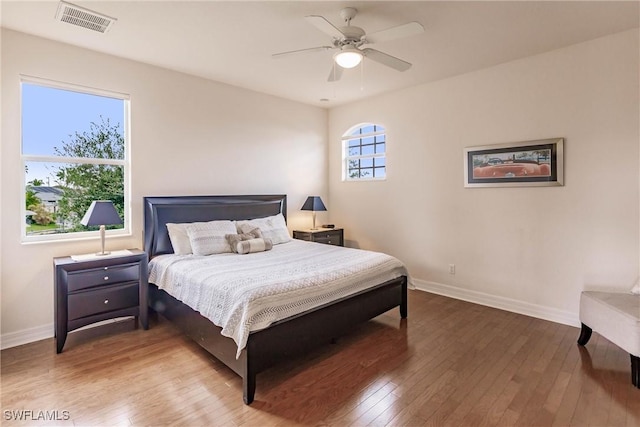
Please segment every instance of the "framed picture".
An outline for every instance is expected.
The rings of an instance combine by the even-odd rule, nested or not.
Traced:
[[[495,145],[468,147],[464,149],[464,165],[465,187],[494,187],[517,186],[563,186],[563,138],[555,138]]]

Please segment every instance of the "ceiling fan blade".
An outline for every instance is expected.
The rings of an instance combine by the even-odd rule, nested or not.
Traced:
[[[334,62],[332,66],[332,68],[328,78],[328,82],[332,82],[340,80],[341,77],[343,72],[343,68],[339,66]]]
[[[272,55],[273,58],[279,58],[293,54],[304,53],[316,52],[321,51],[325,51],[333,49],[333,47],[331,46],[319,46],[321,47],[316,47],[296,50],[277,53]]]
[[[424,32],[424,28],[419,22],[409,22],[409,23],[401,25],[384,30],[365,35],[364,38],[368,43],[376,43],[389,41],[414,35]]]
[[[361,50],[364,56],[372,60],[392,68],[399,71],[405,71],[409,69],[412,65],[412,64],[390,55],[374,49],[367,48]]]
[[[341,31],[322,16],[314,15],[310,15],[305,17],[307,21],[321,31],[335,39],[341,39],[345,37],[345,36]]]

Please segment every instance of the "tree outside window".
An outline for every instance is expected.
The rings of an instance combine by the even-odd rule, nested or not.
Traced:
[[[69,237],[76,233],[94,230],[81,225],[80,221],[93,200],[112,200],[125,224],[111,227],[128,229],[128,204],[126,188],[129,166],[127,157],[127,119],[128,101],[127,96],[48,82],[27,80],[22,82],[22,158],[25,174],[25,236],[27,240],[44,240]]]

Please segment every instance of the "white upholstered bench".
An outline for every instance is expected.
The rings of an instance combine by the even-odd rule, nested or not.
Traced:
[[[599,292],[592,291],[585,291],[581,293],[580,306],[580,319],[582,327],[578,343],[583,346],[589,341],[593,330],[630,354],[632,381],[633,385],[640,388],[640,296],[629,293]]]

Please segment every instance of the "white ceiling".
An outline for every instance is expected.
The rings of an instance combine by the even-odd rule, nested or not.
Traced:
[[[56,21],[57,1],[1,1],[1,26],[51,39],[318,106],[331,107],[385,92],[453,76],[570,45],[639,26],[639,3],[635,1],[513,1],[509,2],[477,1],[408,1],[256,1],[70,1],[75,4],[118,18],[109,33],[102,34]],[[331,69],[333,51],[308,53],[277,59],[270,57],[273,53],[330,44],[330,38],[303,19],[307,14],[322,15],[337,26],[342,26],[339,10],[347,5],[360,11],[352,23],[371,33],[411,21],[419,21],[426,30],[420,35],[370,46],[412,63],[413,67],[405,72],[399,72],[365,59],[364,69],[345,70],[339,83],[326,82]]]

